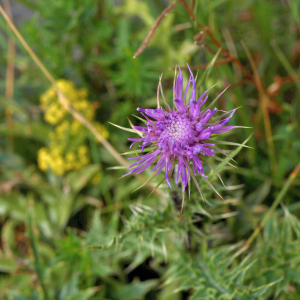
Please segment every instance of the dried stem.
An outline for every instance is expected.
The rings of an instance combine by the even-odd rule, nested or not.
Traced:
[[[200,23],[197,23],[197,26],[204,31],[209,35],[213,42],[217,47],[217,48],[221,48],[222,53],[223,52],[227,52],[217,40],[211,32],[209,28],[210,27],[205,26]],[[183,5],[190,16],[191,19],[194,23],[196,20],[191,9],[189,7],[185,1],[186,0],[180,0],[180,1]]]
[[[195,0],[191,0],[191,11],[193,11],[195,6]]]
[[[278,75],[277,74],[274,78],[274,82],[267,88],[267,91],[266,91],[269,96],[273,96],[279,93],[284,85],[291,83],[298,82],[300,81],[300,75],[297,75],[297,77],[289,75],[285,77],[282,77]]]
[[[201,46],[201,47],[205,49],[205,50],[213,55],[216,55],[217,51],[214,51],[212,48],[205,44],[203,44],[199,46]],[[225,55],[221,53],[221,54],[219,55],[224,57]],[[197,42],[196,43],[197,45]]]
[[[55,79],[39,59],[25,40],[14,25],[11,20],[0,5],[0,12],[11,29],[15,34],[31,57],[41,70],[47,78],[53,85],[56,88],[59,100],[64,107],[70,114],[90,131],[96,138],[117,161],[122,165],[127,167],[128,165],[127,161],[122,157],[120,155],[109,142],[105,139],[103,137],[91,123],[81,114],[74,108],[69,104],[71,103],[57,85]],[[165,198],[165,194],[158,190],[154,193],[160,197]],[[143,182],[146,180],[143,176],[134,174],[134,175]],[[147,184],[149,189],[153,190],[153,184]]]
[[[253,76],[242,63],[235,55],[224,48],[221,44],[215,37],[211,31],[210,28],[198,22],[197,25],[202,31],[195,35],[194,39],[196,44],[200,45],[205,48],[209,52],[215,55],[215,51],[203,42],[207,34],[211,39],[213,44],[219,49],[221,49],[221,54],[225,59],[216,63],[215,66],[227,62],[233,62],[242,72],[246,77],[240,81],[239,85],[244,82],[251,83],[256,87],[256,83]],[[170,11],[175,5],[176,3],[180,1],[190,16],[191,20],[196,23],[196,20],[193,14],[194,5],[194,1],[191,2],[191,7],[189,7],[185,0],[177,0],[167,7],[157,19],[151,29],[146,38],[141,46],[137,51],[133,57],[136,57],[143,52],[145,48],[148,44],[159,24],[164,17],[166,13]],[[290,82],[296,82],[295,78],[288,78],[287,76],[286,80],[283,80],[278,86],[278,82],[276,82],[276,86],[270,86],[270,91],[269,89],[265,91],[267,95],[271,96],[278,92],[283,85]],[[208,65],[203,65],[199,66],[190,67],[193,69],[205,68]],[[273,88],[277,89],[273,92]],[[235,85],[231,86],[234,87]]]
[[[177,0],[175,1],[167,7],[155,21],[147,36],[142,44],[136,52],[133,57],[134,58],[135,58],[142,53],[150,41],[158,26],[162,20],[166,15],[179,1],[180,0]]]
[[[228,61],[234,62],[241,70],[248,79],[254,82],[253,76],[241,62],[239,59],[231,55],[221,44],[215,37],[211,31],[209,27],[205,26],[198,22],[197,25],[204,33],[198,33],[197,37],[201,38],[200,44],[201,43],[204,42],[205,36],[208,35],[212,41],[212,42],[219,50],[220,48],[222,53],[224,57],[228,58]],[[136,52],[133,57],[135,58],[142,53],[148,44],[157,28],[160,23],[167,13],[180,1],[190,16],[191,20],[194,22],[196,21],[191,8],[187,4],[185,0],[176,0],[165,9],[160,16],[156,19],[146,38],[140,47]],[[210,52],[215,53],[210,47],[209,50]],[[203,44],[203,45],[207,50],[208,46]],[[199,43],[197,40],[196,43]]]
[[[253,80],[252,78],[252,74],[246,69],[239,59],[230,55],[230,54],[221,44],[214,36],[210,29],[210,28],[205,26],[200,23],[197,23],[197,25],[200,29],[204,30],[211,39],[214,45],[219,49],[221,49],[221,52],[226,56],[231,58],[233,62],[237,64],[240,68],[244,75],[251,80]],[[196,20],[191,9],[190,9],[185,0],[180,0],[180,1],[183,5],[190,16],[191,19],[194,23]]]

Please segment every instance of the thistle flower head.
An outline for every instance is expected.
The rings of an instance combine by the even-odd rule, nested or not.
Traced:
[[[173,101],[175,105],[173,110],[167,105],[166,110],[161,107],[155,109],[141,108],[137,109],[144,117],[147,121],[144,126],[133,126],[137,131],[141,132],[141,138],[129,138],[133,143],[130,147],[139,141],[142,154],[147,146],[154,146],[154,151],[138,157],[128,159],[137,161],[130,166],[131,171],[124,176],[134,173],[138,174],[149,168],[158,175],[164,169],[167,184],[171,187],[169,176],[175,164],[178,164],[177,173],[174,178],[177,184],[181,178],[183,192],[191,178],[191,171],[195,176],[198,174],[203,177],[207,177],[204,172],[203,163],[206,156],[215,156],[215,144],[210,141],[211,136],[222,133],[235,127],[226,125],[236,110],[233,110],[226,118],[214,121],[212,118],[218,112],[217,108],[210,109],[211,104],[207,109],[202,110],[202,106],[208,99],[208,91],[203,94],[197,99],[196,94],[196,83],[193,74],[190,69],[190,78],[184,91],[183,88],[183,79],[181,71],[179,67],[180,74],[177,76],[174,88],[174,93],[175,97]],[[191,93],[190,100],[186,98],[191,85]]]

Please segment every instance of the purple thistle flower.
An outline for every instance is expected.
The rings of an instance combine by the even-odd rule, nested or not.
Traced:
[[[193,74],[188,66],[191,74],[184,93],[183,92],[183,79],[181,70],[179,66],[180,73],[177,77],[174,89],[175,100],[173,99],[175,106],[172,111],[168,105],[165,111],[163,108],[151,109],[136,108],[147,120],[146,127],[136,126],[133,128],[142,133],[142,138],[129,138],[133,143],[130,147],[137,142],[141,142],[141,153],[149,144],[157,148],[153,152],[137,157],[129,158],[129,160],[136,160],[136,162],[130,166],[130,172],[122,176],[125,176],[134,173],[138,174],[154,165],[150,171],[159,174],[164,168],[166,181],[171,189],[171,186],[169,178],[171,169],[178,163],[177,174],[175,178],[177,184],[181,178],[183,192],[191,178],[191,171],[195,176],[199,174],[203,177],[207,177],[204,172],[203,164],[205,156],[215,156],[214,149],[215,144],[208,142],[212,135],[222,133],[234,128],[234,126],[225,126],[233,115],[235,111],[234,109],[228,117],[213,124],[209,121],[217,112],[217,108],[212,109],[201,110],[201,108],[208,98],[207,91],[196,100],[196,83]],[[192,82],[192,92],[189,101],[185,104],[185,98]],[[226,155],[223,151],[217,150],[219,152]]]

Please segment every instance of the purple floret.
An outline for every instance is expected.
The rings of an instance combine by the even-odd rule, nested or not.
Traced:
[[[177,173],[175,179],[177,184],[181,178],[183,192],[191,178],[191,173],[193,170],[195,177],[198,173],[205,178],[202,159],[206,156],[214,156],[214,144],[206,142],[214,134],[223,133],[235,127],[233,126],[225,126],[233,115],[235,110],[228,117],[213,124],[209,123],[210,118],[214,116],[218,108],[203,110],[201,112],[201,107],[208,100],[207,92],[201,95],[197,101],[196,95],[196,84],[192,71],[183,96],[183,79],[181,69],[179,68],[180,74],[177,78],[174,88],[175,99],[173,99],[175,105],[173,110],[164,110],[163,108],[149,109],[136,109],[147,119],[146,127],[140,126],[133,127],[142,133],[144,137],[138,138],[129,138],[133,143],[142,142],[141,146],[141,153],[149,145],[158,147],[155,151],[148,154],[128,159],[137,161],[128,168],[133,168],[125,176],[134,173],[138,174],[155,164],[151,171],[158,174],[164,169],[167,184],[171,187],[169,179],[169,174],[174,164],[178,164]],[[189,102],[185,104],[184,100],[190,87],[192,82],[192,91]],[[191,162],[192,168],[190,166]]]

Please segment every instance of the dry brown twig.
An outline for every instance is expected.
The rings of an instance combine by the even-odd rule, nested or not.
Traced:
[[[203,31],[201,31],[197,34],[194,36],[195,44],[199,46],[200,46],[213,55],[216,55],[217,51],[214,50],[209,46],[205,43],[205,40],[207,35],[208,27],[205,27]],[[219,56],[225,57],[229,56],[226,53],[222,52],[220,52]],[[218,49],[219,51],[219,48]]]
[[[215,37],[211,31],[209,27],[205,26],[200,23],[197,23],[197,26],[204,31],[205,29],[206,34],[209,36],[212,41],[213,44],[219,49],[221,49],[221,51],[225,56],[230,57],[231,57],[232,61],[237,64],[246,77],[252,80],[252,75],[244,66],[239,59],[230,55],[230,54],[221,44]],[[189,14],[192,21],[195,22],[196,20],[191,9],[188,6],[185,0],[180,0],[180,1],[185,8],[188,13]]]
[[[64,94],[60,89],[57,84],[55,79],[39,59],[25,40],[22,36],[6,13],[0,4],[0,12],[9,26],[31,57],[47,78],[53,85],[56,88],[59,100],[65,109],[77,120],[91,132],[95,137],[106,149],[121,165],[128,167],[128,163],[114,148],[107,140],[102,137],[102,136],[92,124],[70,104],[71,102]],[[166,195],[162,191],[157,189],[154,192],[156,195],[162,198],[166,198]],[[132,174],[136,177],[143,182],[147,180],[141,175]],[[153,185],[148,183],[147,185],[150,190],[154,189]]]
[[[195,42],[196,44],[205,48],[206,50],[214,55],[217,53],[205,43],[206,36],[209,36],[212,42],[217,48],[222,50],[220,56],[226,57],[222,60],[215,63],[215,67],[224,63],[233,62],[241,71],[244,74],[245,78],[240,80],[239,85],[242,83],[247,83],[252,84],[256,87],[256,82],[254,78],[252,73],[247,70],[247,69],[237,57],[237,56],[232,53],[223,47],[219,41],[215,37],[211,31],[210,28],[198,22],[197,25],[202,31],[194,36]],[[189,7],[185,0],[176,0],[165,9],[162,13],[156,20],[149,32],[146,38],[140,47],[135,54],[134,58],[141,54],[144,50],[150,41],[153,35],[159,24],[167,13],[179,2],[183,5],[185,9],[188,13],[192,21],[197,22],[193,14],[194,1],[191,2],[191,7]],[[266,95],[271,96],[275,95],[279,92],[283,85],[296,81],[288,77],[282,79],[282,81],[278,80],[273,83],[269,88],[265,90]],[[206,64],[198,66],[192,66],[191,69],[205,68]],[[186,67],[182,67],[183,69]]]
[[[230,61],[231,61],[237,64],[246,77],[254,82],[252,74],[247,70],[238,58],[232,56],[221,44],[215,37],[212,33],[209,27],[205,26],[198,22],[197,25],[204,32],[202,33],[200,32],[197,37],[204,41],[207,34],[212,41],[213,44],[219,49],[221,49],[221,52],[224,57],[230,57]],[[191,9],[187,4],[185,0],[176,0],[165,9],[162,13],[156,20],[149,32],[146,38],[133,57],[135,58],[142,53],[150,41],[155,31],[167,12],[174,8],[175,5],[180,1],[190,16],[191,19],[194,23],[196,20]],[[206,45],[205,48],[210,52],[214,53],[214,51]],[[202,44],[203,47],[203,42]]]
[[[180,1],[178,0],[176,0],[166,8],[156,20],[150,30],[147,36],[142,44],[136,52],[133,57],[134,58],[135,58],[142,53],[150,41],[158,26],[163,19],[169,11],[171,11],[174,6]]]
[[[273,80],[274,80],[272,84],[268,86],[267,91],[266,89],[267,94],[271,97],[275,95],[279,94],[283,86],[290,83],[294,83],[295,81],[295,79],[290,76],[282,77],[278,75],[276,75]],[[300,75],[298,75],[298,80],[296,81],[300,81]]]

